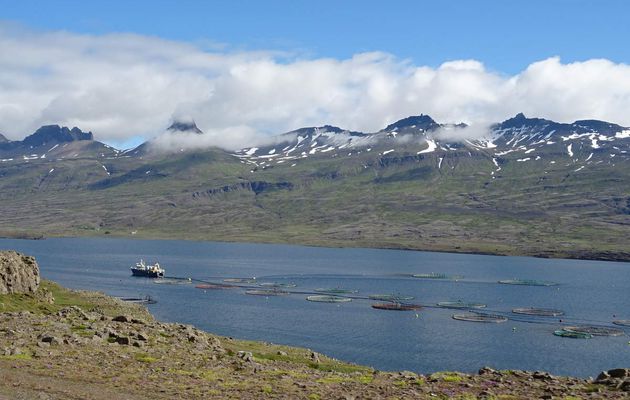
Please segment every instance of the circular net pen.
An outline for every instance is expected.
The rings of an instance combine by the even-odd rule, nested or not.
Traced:
[[[630,327],[630,320],[614,320],[613,323],[614,324],[619,326]]]
[[[350,298],[337,296],[327,295],[313,295],[311,296],[307,296],[306,299],[307,301],[325,303],[344,303],[352,301],[352,299]]]
[[[183,278],[179,279],[180,278],[161,278],[157,279],[153,279],[153,283],[158,284],[172,285],[191,284],[193,280]]]
[[[264,282],[259,284],[260,287],[264,287],[281,288],[294,288],[298,285],[295,284],[289,283],[266,282]]]
[[[209,283],[207,284],[201,284],[195,285],[195,288],[207,290],[215,290],[232,289],[236,288],[236,286],[225,284],[219,284]]]
[[[452,276],[440,273],[423,273],[419,274],[413,274],[412,277],[422,279],[448,280],[458,280],[463,278],[463,276],[458,275],[454,275]]]
[[[245,294],[249,295],[262,296],[278,296],[287,295],[290,293],[286,291],[276,290],[266,290],[252,289],[254,290],[249,290],[245,291]]]
[[[516,308],[512,310],[512,313],[524,315],[537,316],[548,317],[552,317],[564,315],[564,312],[561,310],[545,308],[540,308],[526,307],[524,308]]]
[[[372,304],[372,308],[383,310],[404,311],[409,311],[419,310],[423,307],[418,304],[402,303],[398,303],[378,303]]]
[[[438,307],[455,309],[479,309],[486,308],[486,305],[481,303],[468,302],[458,301],[447,301],[443,302],[436,303]]]
[[[456,320],[472,322],[491,323],[501,323],[505,322],[509,319],[503,316],[490,314],[472,313],[468,313],[464,314],[455,314],[451,317]]]
[[[223,281],[227,283],[237,283],[252,284],[257,283],[256,279],[254,278],[227,278],[223,280]]]
[[[508,285],[533,286],[557,286],[559,283],[548,281],[539,280],[523,279],[508,279],[506,280],[499,280],[498,283]]]
[[[340,288],[318,288],[314,290],[316,292],[332,294],[354,294],[358,292],[357,290],[346,289]]]
[[[593,334],[578,332],[568,331],[564,329],[560,329],[562,330],[557,330],[552,333],[556,336],[567,338],[578,339],[588,339],[593,338]]]
[[[623,330],[616,328],[612,327],[600,326],[591,326],[584,325],[580,326],[568,326],[563,328],[564,331],[576,333],[589,334],[595,336],[621,336],[625,334]]]
[[[373,294],[375,295],[370,295],[367,297],[371,300],[391,301],[394,302],[402,302],[412,300],[415,298],[413,296],[409,296],[390,294]]]

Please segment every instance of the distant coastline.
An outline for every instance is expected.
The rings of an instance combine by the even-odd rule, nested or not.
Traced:
[[[568,249],[555,251],[545,250],[526,252],[521,252],[516,249],[512,251],[505,249],[498,250],[486,249],[479,249],[464,243],[460,245],[447,245],[435,246],[418,244],[417,246],[407,245],[398,245],[394,243],[387,243],[380,245],[373,242],[356,241],[310,240],[283,240],[273,239],[265,240],[261,237],[238,239],[234,238],[212,237],[206,238],[175,235],[164,233],[145,234],[141,232],[131,235],[113,231],[107,231],[101,234],[97,232],[93,234],[48,234],[25,232],[0,232],[0,239],[41,240],[48,238],[104,238],[154,240],[176,240],[233,243],[272,244],[282,244],[315,247],[344,248],[357,248],[414,251],[497,256],[513,256],[558,259],[619,262],[630,262],[630,251],[610,251],[602,250]]]

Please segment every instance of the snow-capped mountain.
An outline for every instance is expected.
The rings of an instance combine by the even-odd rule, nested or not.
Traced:
[[[440,162],[452,152],[480,153],[492,159],[497,171],[501,170],[499,164],[507,162],[544,162],[553,164],[559,160],[568,161],[583,168],[592,163],[612,162],[630,159],[630,128],[602,121],[584,120],[569,124],[536,118],[527,118],[521,113],[511,119],[492,125],[482,132],[468,133],[473,129],[465,124],[439,124],[427,115],[413,116],[398,121],[375,133],[353,132],[328,125],[320,127],[299,129],[279,136],[273,145],[245,148],[235,153],[243,162],[265,168],[282,164],[294,166],[301,160],[310,158],[358,156],[363,153],[374,152],[381,156],[404,154],[426,155],[430,153],[438,154]]]
[[[149,141],[134,149],[119,151],[99,142],[77,128],[45,127],[22,141],[0,143],[0,224],[7,229],[82,235],[104,231],[125,235],[138,231],[173,233],[174,237],[229,240],[293,241],[297,243],[406,248],[510,254],[630,260],[627,243],[630,226],[630,128],[606,122],[589,120],[562,123],[520,115],[487,127],[440,123],[425,114],[402,119],[370,134],[327,125],[299,129],[271,138],[266,145],[251,146],[236,152],[193,144],[207,141],[192,125],[172,125],[162,142]],[[192,146],[183,148],[182,139]]]

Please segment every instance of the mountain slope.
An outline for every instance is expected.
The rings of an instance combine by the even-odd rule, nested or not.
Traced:
[[[77,234],[86,235],[115,234],[217,240],[284,242],[337,246],[362,246],[607,259],[630,259],[626,238],[630,236],[630,129],[600,121],[577,121],[569,125],[518,115],[466,139],[466,125],[439,124],[427,116],[409,117],[374,133],[353,132],[330,126],[303,128],[275,137],[272,145],[246,148],[231,154],[218,148],[153,154],[112,151],[109,156],[89,153],[93,156],[0,161],[0,197],[3,207],[0,217],[5,234],[33,232],[55,235]],[[69,143],[89,143],[93,146],[105,146],[89,139]]]

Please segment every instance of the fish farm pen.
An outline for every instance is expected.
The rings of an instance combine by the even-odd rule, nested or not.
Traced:
[[[438,273],[425,273],[421,274],[415,274],[411,275],[412,277],[422,279],[446,280],[458,280],[463,279],[463,276],[458,275],[454,275],[452,276],[444,274]]]
[[[507,280],[500,280],[497,282],[501,284],[512,285],[535,286],[557,286],[558,284],[554,282],[536,280],[524,279],[509,279]]]
[[[437,303],[438,307],[446,308],[459,309],[479,309],[488,307],[485,304],[469,302],[457,301],[445,301]]]
[[[564,311],[555,309],[537,308],[528,307],[526,308],[516,308],[511,311],[516,314],[536,316],[551,317],[560,316],[564,315]]]
[[[498,315],[487,314],[475,313],[468,313],[464,314],[453,314],[452,318],[456,320],[472,322],[493,323],[500,323],[507,322],[508,318]]]
[[[581,332],[577,332],[569,331],[562,329],[553,332],[554,335],[557,336],[565,338],[580,339],[589,339],[593,338],[593,335],[591,334]]]
[[[237,288],[237,286],[225,284],[199,284],[194,286],[196,287],[194,288],[203,289],[217,290],[224,289],[233,289]]]
[[[582,333],[589,334],[595,336],[620,336],[624,335],[624,331],[616,328],[603,326],[567,326],[562,329],[569,332]]]
[[[264,296],[278,296],[287,295],[290,293],[287,291],[270,289],[253,289],[251,290],[247,290],[246,289],[245,294],[249,295]]]
[[[413,311],[419,310],[423,307],[418,304],[414,304],[400,303],[395,302],[393,303],[376,303],[372,304],[372,308],[384,310],[405,311]]]
[[[238,289],[247,295],[265,297],[277,297],[295,295],[304,295],[306,301],[317,303],[334,303],[339,304],[348,303],[354,300],[368,302],[370,307],[376,310],[401,311],[441,310],[448,309],[460,310],[463,312],[450,315],[451,318],[458,321],[497,324],[509,321],[532,324],[540,324],[549,326],[549,333],[562,338],[579,339],[590,339],[596,337],[612,337],[626,335],[624,328],[630,327],[630,319],[618,319],[611,321],[588,321],[570,315],[566,317],[564,310],[540,307],[519,307],[506,310],[487,309],[487,304],[460,300],[423,304],[410,303],[414,296],[396,293],[359,294],[358,290],[341,287],[317,288],[299,288],[297,284],[290,282],[263,281],[254,277],[244,277],[218,278],[209,280],[177,277],[165,277],[152,280],[157,284],[168,285],[183,285],[193,283],[195,288],[207,290]],[[455,284],[480,281],[468,281],[457,275],[449,275],[431,272],[433,273],[403,274],[395,275],[407,279],[416,280],[421,285],[430,285],[432,281],[449,281]],[[507,279],[485,283],[521,286],[537,286],[544,287],[559,286],[556,282],[526,279]],[[142,299],[127,299],[136,302]],[[563,319],[552,319],[562,315]]]
[[[307,296],[305,300],[313,302],[330,303],[343,303],[352,301],[352,299],[347,297],[343,297],[330,295],[314,295],[310,296]]]

